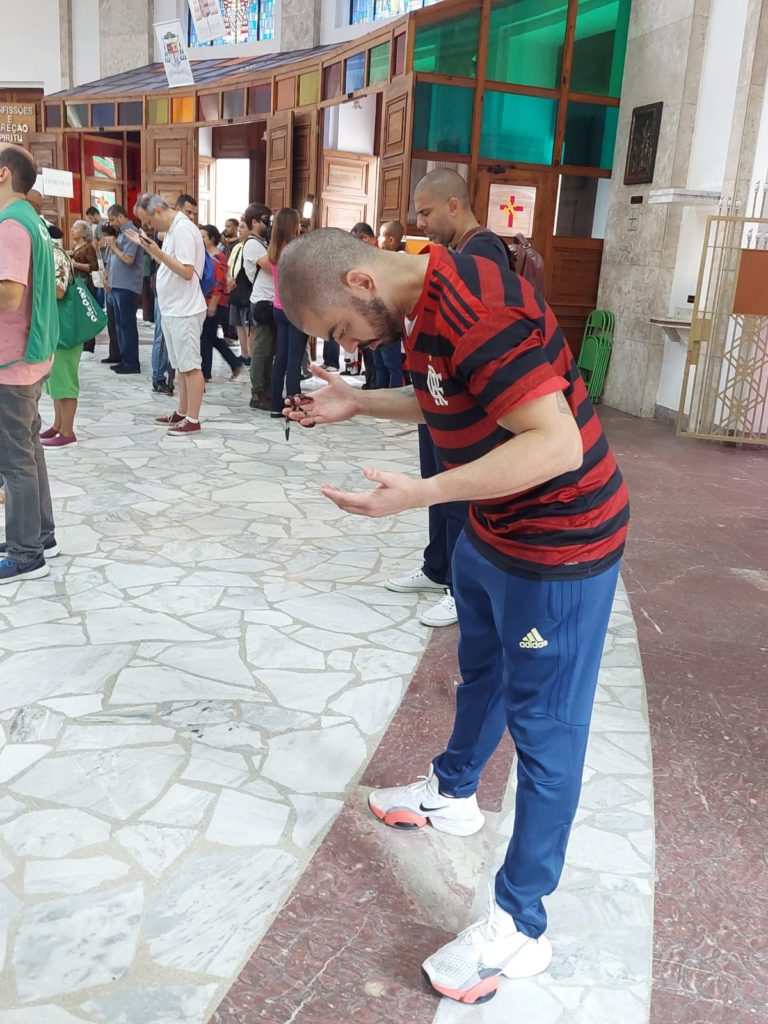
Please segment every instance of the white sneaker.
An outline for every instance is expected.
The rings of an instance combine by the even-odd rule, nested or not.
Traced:
[[[489,915],[463,931],[452,941],[443,946],[423,962],[423,972],[430,985],[439,993],[462,1003],[471,1004],[483,1003],[493,998],[498,987],[500,976],[511,978],[525,978],[534,976],[546,970],[552,959],[551,945],[545,936],[533,939],[518,931],[512,917],[497,904],[491,890]]]
[[[426,591],[441,592],[445,590],[445,586],[434,582],[419,568],[406,575],[388,580],[383,584],[388,590],[398,592],[409,592]]]
[[[479,809],[475,795],[464,798],[447,797],[440,794],[438,779],[431,764],[426,778],[422,777],[415,783],[402,787],[374,790],[369,794],[368,803],[375,816],[389,826],[404,829],[424,827],[429,822],[436,830],[457,836],[467,836],[475,834],[483,827],[485,820]]]
[[[450,593],[446,593],[439,601],[425,612],[419,616],[419,621],[426,626],[437,627],[452,625],[458,621],[455,601],[453,597]]]

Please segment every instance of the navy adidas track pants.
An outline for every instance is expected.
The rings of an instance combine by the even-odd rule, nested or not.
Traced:
[[[462,532],[455,549],[452,570],[460,630],[459,659],[462,681],[458,687],[455,725],[446,750],[433,761],[443,794],[465,798],[476,791],[480,775],[508,727],[515,744],[518,758],[515,824],[505,860],[496,877],[496,901],[514,918],[519,931],[536,938],[547,928],[542,898],[556,889],[562,870],[568,838],[578,804],[591,715],[600,662],[619,571],[618,563],[595,577],[578,580],[531,580],[503,571],[484,558]]]

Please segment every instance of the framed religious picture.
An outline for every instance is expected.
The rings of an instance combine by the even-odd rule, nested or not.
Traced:
[[[106,218],[108,209],[117,203],[116,192],[112,190],[91,189],[90,196],[90,201],[92,205],[98,208],[103,218]]]
[[[652,183],[654,175],[655,165],[661,122],[663,102],[633,108],[624,180],[624,185],[635,185]]]

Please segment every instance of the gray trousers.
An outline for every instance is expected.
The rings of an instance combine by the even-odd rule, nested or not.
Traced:
[[[254,323],[251,336],[251,356],[250,375],[252,396],[256,397],[259,392],[269,392],[271,385],[271,370],[275,352],[275,331],[272,321],[266,324]]]
[[[14,385],[0,384],[0,474],[5,492],[5,516],[7,555],[11,560],[22,564],[38,560],[43,554],[43,543],[53,536],[55,527],[46,464],[40,438],[41,422],[38,407],[43,382],[29,385]]]

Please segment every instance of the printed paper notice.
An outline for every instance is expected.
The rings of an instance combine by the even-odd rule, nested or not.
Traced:
[[[191,66],[183,39],[181,23],[176,20],[154,24],[154,27],[169,86],[173,87],[194,85],[194,80]]]

